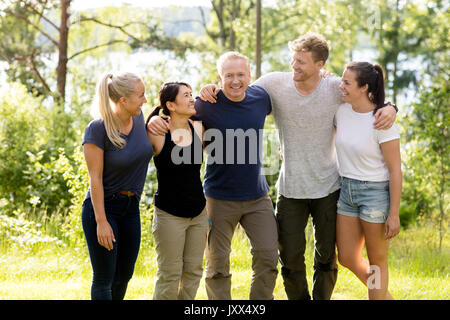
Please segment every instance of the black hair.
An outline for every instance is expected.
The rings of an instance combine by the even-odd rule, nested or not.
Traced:
[[[368,97],[370,101],[376,105],[376,106],[373,112],[375,114],[377,110],[385,106],[384,73],[383,68],[378,64],[374,64],[367,62],[351,62],[345,67],[348,69],[356,72],[356,80],[359,87],[361,87],[367,84],[368,86]]]
[[[159,92],[159,97],[160,105],[154,108],[148,117],[146,121],[146,127],[150,119],[154,116],[158,116],[160,111],[163,110],[163,114],[170,116],[170,111],[167,106],[167,102],[173,102],[175,101],[181,86],[185,86],[191,89],[191,87],[189,84],[182,82],[168,82],[163,84]]]

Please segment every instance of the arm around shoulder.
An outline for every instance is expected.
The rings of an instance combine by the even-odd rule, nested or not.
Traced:
[[[397,114],[397,110],[393,105],[389,104],[377,110],[376,114],[375,112],[375,117],[374,128],[378,130],[386,130],[392,127],[395,122]]]
[[[160,116],[153,116],[149,121],[147,125],[147,132],[149,132],[153,135],[158,135],[163,136],[168,132],[169,128],[168,123]]]
[[[163,147],[165,139],[165,135],[154,134],[147,130],[147,134],[151,144],[152,144],[153,149],[154,153],[153,155],[156,156],[160,153]]]

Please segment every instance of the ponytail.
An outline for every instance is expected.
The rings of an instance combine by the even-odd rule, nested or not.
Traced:
[[[376,106],[373,112],[374,115],[377,111],[377,110],[383,107],[384,107],[385,103],[384,104],[385,99],[384,80],[384,72],[382,68],[379,64],[374,64],[373,66],[374,70],[376,73],[376,79],[375,86],[372,93],[373,98],[371,101],[376,104]]]
[[[151,118],[155,116],[159,116],[160,110],[163,109],[161,106],[158,106],[153,109],[153,110],[149,115],[146,120],[146,128]]]
[[[384,102],[385,98],[384,79],[384,72],[382,68],[379,64],[372,64],[368,62],[350,62],[346,67],[346,68],[356,72],[356,80],[359,87],[361,87],[367,84],[368,86],[368,97],[371,102],[375,104],[375,108],[373,111],[374,115],[377,111],[377,110],[385,106]]]
[[[114,146],[120,149],[126,146],[126,140],[120,136],[121,123],[114,113],[111,105],[111,101],[117,103],[121,97],[127,97],[131,96],[136,88],[136,83],[142,80],[139,77],[131,73],[125,73],[115,76],[110,73],[105,73],[100,79],[97,85],[96,97],[96,101],[98,104],[98,109],[105,126],[106,132],[109,139]]]
[[[97,92],[99,107],[100,114],[102,119],[103,119],[107,135],[112,144],[121,150],[126,144],[125,139],[120,136],[120,123],[118,118],[114,114],[111,106],[110,99],[109,81],[114,76],[111,74],[105,74],[99,82]]]

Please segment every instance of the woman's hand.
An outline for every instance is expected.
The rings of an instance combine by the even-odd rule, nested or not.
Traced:
[[[99,244],[104,247],[108,250],[112,250],[113,248],[113,243],[115,243],[116,242],[113,231],[110,225],[107,220],[96,223],[98,224],[97,225],[97,236]]]
[[[386,239],[390,239],[396,236],[400,231],[400,223],[399,216],[397,215],[390,214],[388,218],[385,223],[385,233]]]
[[[91,199],[94,211],[96,223],[97,223],[97,237],[99,244],[109,250],[113,250],[113,242],[115,242],[114,234],[110,225],[107,220],[104,205],[103,173],[103,163],[104,153],[103,149],[92,143],[86,143],[83,145],[85,158],[87,164],[89,175],[89,182],[91,189]]]

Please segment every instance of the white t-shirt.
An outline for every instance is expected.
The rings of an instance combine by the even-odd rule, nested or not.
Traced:
[[[355,112],[350,104],[345,103],[340,105],[336,114],[335,120],[336,128],[336,138],[335,142],[339,168],[339,172],[341,176],[362,181],[385,181],[389,180],[389,173],[379,144],[389,141],[400,138],[399,131],[396,123],[389,130],[377,130],[373,128],[373,123],[375,119],[373,112],[365,113],[361,113]]]

